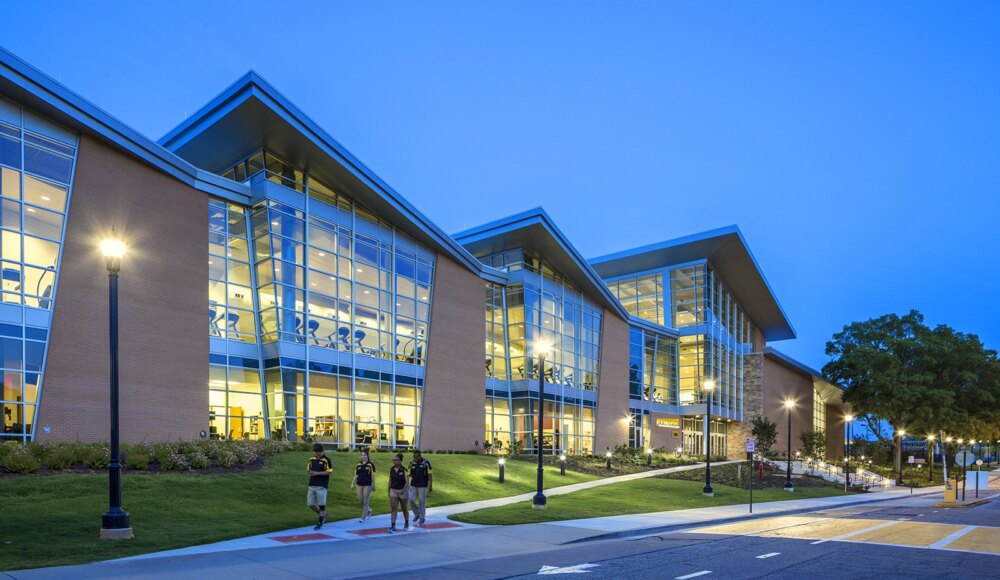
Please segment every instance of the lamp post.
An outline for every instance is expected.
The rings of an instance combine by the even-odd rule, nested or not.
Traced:
[[[109,279],[109,328],[110,350],[110,437],[111,453],[109,469],[109,509],[102,517],[101,539],[132,539],[133,532],[129,524],[129,514],[121,508],[121,461],[119,445],[119,379],[118,356],[118,280],[122,257],[127,249],[123,241],[112,239],[107,239],[100,242],[101,253],[105,256]]]
[[[935,436],[932,434],[927,435],[928,449],[928,454],[929,474],[928,481],[933,482],[934,451],[934,444]]]
[[[898,473],[899,477],[899,481],[898,485],[903,485],[904,476],[903,469],[902,453],[903,439],[906,433],[904,429],[899,429],[898,432],[899,442],[897,450],[897,456],[899,460],[899,469]]]
[[[543,492],[544,475],[543,474],[543,432],[544,410],[544,368],[545,358],[551,348],[551,344],[543,339],[539,339],[534,342],[534,349],[538,355],[539,363],[538,426],[538,439],[536,443],[538,464],[537,471],[537,489],[536,494],[533,498],[533,503],[532,507],[535,509],[546,509],[547,500]]]
[[[706,380],[703,385],[703,389],[708,393],[706,411],[705,443],[706,457],[706,478],[705,485],[703,489],[703,495],[709,497],[714,497],[714,491],[711,484],[711,419],[712,395],[715,385],[714,380]]]
[[[791,452],[791,411],[795,406],[795,402],[788,398],[784,403],[787,414],[787,458],[786,481],[784,487],[785,491],[794,492],[794,487],[791,480],[791,471],[792,467]]]
[[[850,488],[850,457],[852,450],[852,429],[854,417],[852,414],[847,414],[845,417],[847,432],[847,439],[844,447],[845,463],[845,492]]]

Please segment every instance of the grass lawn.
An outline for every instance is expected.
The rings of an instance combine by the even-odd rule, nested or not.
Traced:
[[[720,484],[712,484],[716,497],[710,498],[701,495],[704,482],[654,478],[648,478],[608,485],[563,495],[548,497],[547,510],[534,510],[528,502],[453,515],[452,519],[469,523],[506,525],[552,521],[719,506],[744,503],[748,502],[748,491]],[[825,487],[797,489],[793,494],[778,488],[754,489],[754,503],[762,502],[823,497],[846,494],[841,490]]]
[[[222,474],[143,473],[127,472],[123,473],[123,507],[129,512],[136,539],[120,543],[98,540],[102,514],[108,509],[108,479],[106,473],[11,477],[0,479],[0,570],[83,563],[214,542],[313,524],[316,516],[305,506],[307,452],[291,452],[269,457],[258,471]],[[497,483],[497,458],[472,455],[424,454],[434,467],[434,490],[427,498],[431,506],[513,495],[534,490],[537,466],[526,462],[507,461],[504,485]],[[349,488],[357,453],[330,453],[334,468],[327,502],[330,521],[360,516],[355,493]],[[386,479],[391,462],[389,453],[373,453],[378,488],[370,500],[373,513],[389,512]],[[569,471],[564,478],[547,470],[547,484],[554,486],[592,480],[598,477]]]

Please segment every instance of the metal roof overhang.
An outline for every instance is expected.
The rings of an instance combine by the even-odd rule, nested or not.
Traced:
[[[133,156],[188,185],[202,191],[231,201],[248,202],[250,198],[249,188],[200,169],[189,163],[110,115],[95,105],[4,49],[0,47],[0,94],[37,113],[80,133],[90,134]]]
[[[491,269],[485,269],[475,258],[411,205],[258,75],[250,72],[229,87],[202,109],[160,140],[162,145],[194,164],[219,173],[262,147],[358,202],[423,244],[449,255],[458,262],[487,280],[502,281],[503,277]]]
[[[596,258],[589,261],[594,270],[605,279],[706,259],[724,280],[745,312],[762,331],[767,340],[782,340],[795,338],[795,332],[737,227],[731,226],[715,230]]]
[[[609,290],[603,281],[561,232],[543,209],[537,208],[492,222],[455,234],[454,238],[475,256],[479,258],[514,249],[524,249],[542,258],[580,290],[627,321],[630,316]]]
[[[833,404],[845,409],[850,409],[849,405],[843,402],[842,397],[845,389],[839,385],[828,381],[823,377],[822,373],[771,347],[765,347],[765,356],[787,368],[812,378],[814,387],[827,404]]]

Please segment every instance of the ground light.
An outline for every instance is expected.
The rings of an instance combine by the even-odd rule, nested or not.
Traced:
[[[788,399],[783,403],[787,413],[787,450],[786,479],[784,487],[785,491],[794,492],[794,486],[791,480],[792,459],[791,454],[791,412],[795,405],[795,401]]]
[[[709,497],[714,497],[714,491],[711,484],[711,423],[712,395],[715,385],[714,380],[708,380],[704,382],[703,388],[707,393],[706,420],[705,436],[706,464],[706,476],[705,485],[703,488],[703,495]]]
[[[544,415],[544,393],[545,359],[552,346],[545,338],[534,341],[533,348],[538,356],[539,362],[538,429],[538,440],[536,441],[538,465],[537,470],[537,490],[531,506],[535,509],[546,509],[547,500],[543,492],[544,479],[543,464],[543,437]]]
[[[121,262],[126,250],[125,242],[115,239],[106,239],[100,242],[100,250],[105,257],[109,278],[109,335],[110,357],[110,441],[109,490],[109,509],[102,517],[101,539],[122,540],[133,538],[133,531],[129,524],[129,514],[121,508],[121,459],[119,445],[119,376],[118,353],[118,281]]]
[[[611,452],[609,447],[608,446],[606,453],[606,467],[609,471],[611,468],[612,452]]]
[[[498,461],[499,477],[499,483],[505,483],[505,460],[502,456]]]
[[[564,453],[560,455],[560,475],[565,477],[566,461],[567,458],[565,453]]]
[[[647,458],[647,466],[651,466],[652,464],[652,453],[653,453],[652,449],[648,449],[646,450]]]

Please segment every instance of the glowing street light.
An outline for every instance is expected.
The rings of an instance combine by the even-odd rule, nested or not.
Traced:
[[[543,492],[544,477],[543,470],[543,435],[544,413],[544,395],[545,359],[552,349],[552,344],[544,338],[539,338],[531,345],[538,358],[539,385],[538,402],[538,438],[536,442],[536,447],[538,464],[537,471],[537,489],[536,494],[533,498],[533,509],[546,509],[547,500]]]
[[[794,487],[791,480],[791,471],[792,467],[791,458],[791,411],[796,405],[794,400],[786,399],[784,404],[787,414],[787,457],[786,481],[784,487],[785,490],[789,492],[794,492]]]
[[[715,381],[710,379],[703,382],[703,389],[707,392],[706,421],[705,436],[706,448],[706,482],[703,491],[703,495],[710,497],[714,497],[714,491],[711,485],[711,422],[712,400],[712,394],[715,387]]]

